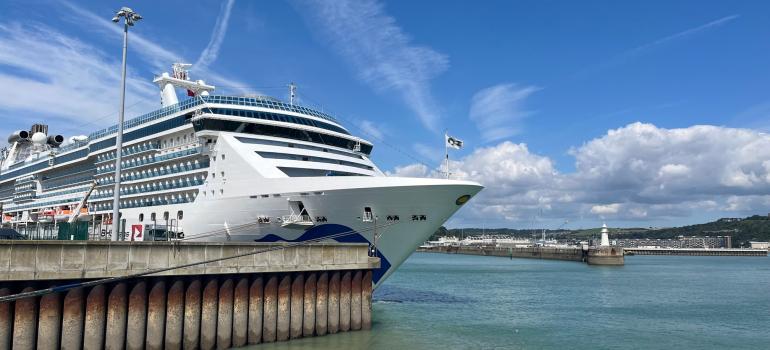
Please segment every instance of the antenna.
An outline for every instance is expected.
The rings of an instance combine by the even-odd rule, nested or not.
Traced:
[[[296,95],[296,87],[295,83],[291,82],[289,85],[290,100],[290,104],[293,105],[294,105],[294,103]]]

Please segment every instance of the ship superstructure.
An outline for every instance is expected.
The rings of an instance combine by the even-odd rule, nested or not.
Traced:
[[[127,240],[176,239],[218,241],[304,241],[329,236],[344,242],[369,242],[374,254],[381,257],[381,268],[374,273],[374,280],[377,285],[409,256],[413,250],[483,187],[466,181],[388,177],[371,161],[372,143],[353,135],[331,115],[266,96],[225,96],[212,94],[215,87],[188,78],[187,65],[175,64],[172,75],[165,73],[154,80],[160,87],[163,108],[124,122],[120,193],[120,238]],[[15,227],[23,233],[55,232],[59,223],[87,222],[90,239],[110,239],[114,192],[116,126],[64,140],[64,136],[49,135],[46,125],[37,125],[10,135],[0,163],[0,207],[3,225]],[[176,89],[186,90],[189,97],[179,102]]]

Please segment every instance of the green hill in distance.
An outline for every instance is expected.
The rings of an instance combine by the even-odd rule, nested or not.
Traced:
[[[610,239],[621,238],[638,238],[669,239],[681,236],[732,236],[733,247],[747,246],[749,241],[770,241],[770,216],[760,215],[755,215],[744,218],[724,218],[711,222],[680,227],[660,228],[610,228]],[[452,235],[459,237],[485,234],[490,235],[507,235],[521,237],[531,237],[536,238],[541,237],[543,229],[477,228],[449,229],[442,227],[431,236],[430,240],[436,240],[439,236]],[[591,238],[599,238],[600,228],[591,228],[576,230],[545,230],[548,238],[583,240]]]

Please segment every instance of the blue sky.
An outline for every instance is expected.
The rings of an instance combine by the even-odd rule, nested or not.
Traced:
[[[451,221],[449,226],[557,226],[566,219],[575,227],[588,227],[607,220],[617,226],[668,226],[770,211],[770,165],[766,151],[770,95],[767,91],[770,29],[767,2],[639,1],[489,1],[475,2],[415,1],[280,1],[265,2],[237,1],[4,1],[0,5],[0,81],[9,91],[0,96],[0,131],[4,134],[42,119],[64,135],[85,134],[115,122],[119,100],[120,27],[108,21],[116,9],[127,4],[145,17],[130,33],[128,117],[144,113],[158,106],[157,89],[149,81],[176,60],[195,63],[191,76],[218,86],[218,93],[263,93],[286,99],[288,82],[296,82],[301,102],[337,115],[350,130],[375,142],[374,160],[393,175],[436,176],[443,154],[443,130],[466,141],[466,148],[451,153],[454,176],[483,182],[488,191]]]

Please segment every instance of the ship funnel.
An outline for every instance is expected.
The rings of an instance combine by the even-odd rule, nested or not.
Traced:
[[[48,144],[54,147],[58,147],[60,145],[64,142],[64,137],[61,135],[50,135],[47,140],[47,144]]]
[[[20,131],[16,131],[9,136],[8,139],[8,143],[11,144],[18,141],[25,141],[29,140],[29,132],[24,130],[18,130]]]

